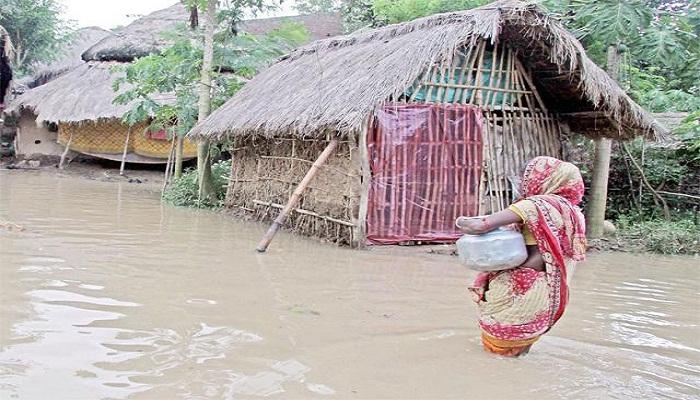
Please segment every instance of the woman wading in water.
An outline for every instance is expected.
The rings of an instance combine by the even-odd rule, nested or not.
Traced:
[[[520,267],[504,271],[481,273],[470,288],[477,304],[483,344],[486,350],[500,355],[517,356],[527,353],[534,342],[551,328],[563,314],[568,300],[568,285],[576,263],[585,259],[586,246],[584,218],[577,206],[582,200],[584,186],[579,169],[572,164],[550,157],[537,157],[529,162],[525,170],[521,186],[522,198],[507,209],[480,219],[459,218],[456,223],[461,230],[469,234],[482,234],[506,225],[522,223],[521,228],[528,250],[528,258]]]

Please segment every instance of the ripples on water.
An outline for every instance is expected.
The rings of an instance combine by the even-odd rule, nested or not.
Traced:
[[[485,354],[480,348],[473,310],[464,289],[471,275],[448,258],[388,251],[354,252],[281,233],[268,254],[258,256],[252,250],[265,227],[241,223],[210,213],[163,207],[154,195],[123,185],[70,179],[38,174],[0,172],[0,219],[25,226],[25,232],[0,232],[0,397],[28,399],[165,398],[237,398],[241,397],[318,398],[538,398],[542,399],[639,398],[691,399],[700,397],[700,348],[698,326],[700,264],[697,259],[598,253],[576,271],[570,305],[562,321],[522,359],[502,359]]]

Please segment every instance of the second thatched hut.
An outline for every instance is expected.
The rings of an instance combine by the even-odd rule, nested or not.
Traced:
[[[233,141],[233,163],[227,203],[233,210],[260,218],[273,217],[285,203],[310,166],[330,141],[340,140],[336,153],[315,179],[292,215],[289,226],[300,232],[347,244],[451,241],[458,237],[453,222],[458,215],[478,215],[505,208],[517,190],[517,178],[527,160],[539,155],[563,156],[562,142],[570,132],[624,139],[637,136],[658,137],[665,131],[604,72],[587,57],[581,43],[555,19],[538,6],[518,1],[499,1],[473,10],[443,14],[317,42],[295,51],[253,79],[237,95],[192,130],[190,137]]]
[[[82,54],[83,62],[52,81],[28,91],[13,101],[9,111],[22,116],[18,136],[25,145],[18,147],[23,156],[45,155],[56,156],[62,153],[64,148],[89,156],[135,163],[165,163],[171,150],[172,143],[164,132],[147,132],[147,122],[131,127],[122,122],[122,116],[131,108],[131,104],[123,105],[114,104],[115,94],[113,84],[118,77],[114,70],[116,66],[125,65],[137,59],[162,50],[170,43],[163,33],[189,21],[190,14],[184,5],[177,4],[140,18],[95,43]],[[335,14],[292,17],[294,21],[305,25],[314,39],[331,36],[340,33],[340,18]],[[243,30],[255,33],[265,33],[277,28],[289,18],[268,18],[244,21],[242,25]],[[43,142],[43,138],[38,137],[46,125],[56,127],[50,147],[35,145],[37,141]],[[185,139],[183,154],[186,159],[196,157],[196,144]],[[173,101],[172,96],[162,95],[156,101],[164,102]]]

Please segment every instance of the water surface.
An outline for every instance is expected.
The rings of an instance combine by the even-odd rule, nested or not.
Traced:
[[[161,206],[157,196],[131,184],[105,183],[32,172],[0,172],[0,221],[18,224],[26,230],[0,230],[0,399],[56,399],[353,398],[559,399],[698,398],[700,383],[700,260],[614,253],[593,254],[575,273],[570,306],[560,323],[522,359],[502,359],[482,352],[466,285],[473,275],[451,258],[395,249],[357,252],[281,233],[264,256],[252,251],[266,227],[255,223],[243,223],[213,213]]]

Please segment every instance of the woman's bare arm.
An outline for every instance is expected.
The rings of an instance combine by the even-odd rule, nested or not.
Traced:
[[[456,225],[464,232],[468,234],[480,234],[485,233],[506,225],[522,222],[522,219],[515,212],[506,209],[483,218],[479,218],[459,217],[456,222]]]

